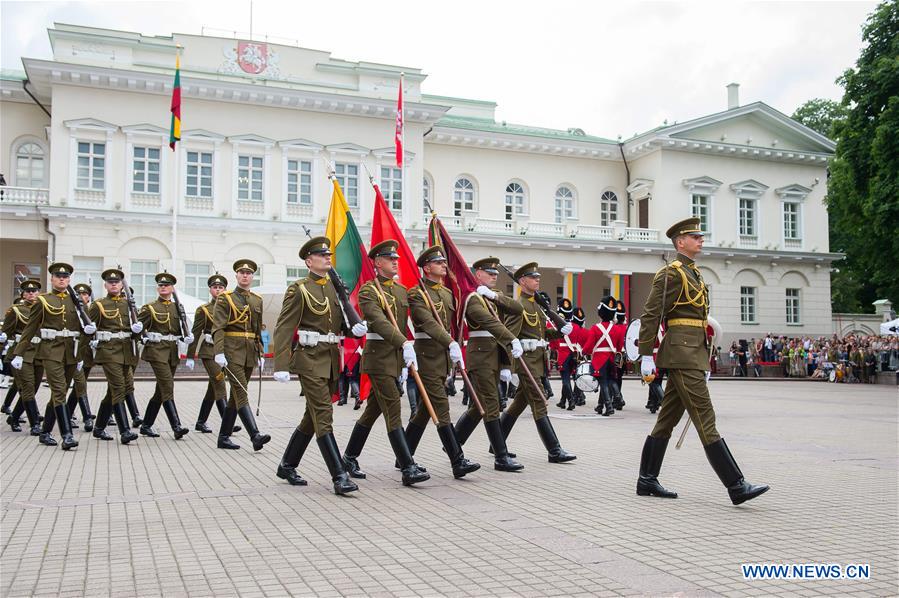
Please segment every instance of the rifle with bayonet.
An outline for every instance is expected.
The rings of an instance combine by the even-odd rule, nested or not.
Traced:
[[[132,326],[139,321],[138,317],[138,313],[135,300],[120,264],[117,268],[122,271],[123,277],[122,282],[123,288],[122,292],[124,293],[129,310],[129,326]],[[132,333],[131,337],[132,349],[135,357],[139,357],[137,343],[143,339],[143,333],[138,334]]]

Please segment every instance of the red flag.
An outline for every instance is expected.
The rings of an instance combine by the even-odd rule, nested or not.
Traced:
[[[396,115],[395,141],[396,157],[396,163],[397,167],[403,167],[403,129],[404,125],[403,102],[403,79],[401,75],[399,86]]]
[[[433,214],[429,227],[428,240],[430,246],[437,245],[442,246],[447,257],[448,273],[446,285],[453,294],[457,307],[457,321],[453,323],[453,338],[460,339],[464,316],[464,300],[477,289],[478,283],[461,253],[456,246],[440,220]]]
[[[360,243],[359,250],[363,258],[361,262],[361,268],[357,284],[350,294],[350,301],[353,307],[361,314],[361,310],[359,306],[358,295],[361,288],[367,281],[374,279],[375,275],[373,266],[363,245]],[[352,370],[355,365],[361,358],[361,352],[365,344],[365,338],[358,339],[345,336],[343,344],[343,360],[346,368]],[[360,374],[359,392],[362,400],[366,400],[370,394],[371,384],[368,375]],[[332,402],[337,402],[336,395],[332,397]]]
[[[420,279],[420,275],[415,256],[411,249],[387,204],[377,184],[372,183],[376,194],[372,224],[371,241],[372,247],[385,240],[392,239],[398,242],[399,264],[399,282],[408,288],[417,285]]]

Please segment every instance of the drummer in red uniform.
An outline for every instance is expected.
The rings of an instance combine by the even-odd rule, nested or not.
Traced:
[[[593,367],[593,375],[599,380],[600,398],[595,411],[606,417],[614,413],[611,399],[615,378],[614,355],[624,349],[625,330],[623,326],[616,326],[613,320],[616,314],[617,303],[614,297],[606,295],[598,307],[598,314],[601,321],[588,330],[577,326],[569,336],[583,347],[585,353],[591,354],[591,363]]]

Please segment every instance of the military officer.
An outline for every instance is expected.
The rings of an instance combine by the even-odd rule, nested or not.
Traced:
[[[87,392],[87,379],[94,364],[94,355],[91,348],[87,348],[84,352],[82,369],[76,371],[73,378],[73,385],[67,401],[67,409],[72,417],[72,428],[79,428],[74,419],[76,405],[80,407],[85,432],[90,432],[93,428],[95,417],[92,415]],[[79,296],[85,309],[89,311],[93,298],[91,285],[80,283],[75,285],[74,290]]]
[[[140,334],[143,330],[143,324],[139,321],[131,322],[129,307],[123,293],[124,272],[114,268],[105,270],[101,275],[107,295],[92,302],[89,309],[89,314],[97,329],[92,342],[95,346],[94,362],[102,367],[107,383],[108,390],[98,410],[97,419],[93,432],[93,437],[104,440],[112,440],[112,436],[107,433],[105,429],[112,414],[118,427],[121,444],[128,444],[139,436],[131,431],[125,407],[125,398],[129,385],[133,385],[133,371],[131,365],[135,359],[136,345],[133,339],[133,334]]]
[[[207,279],[207,284],[211,297],[209,302],[198,307],[195,313],[192,330],[193,341],[187,349],[187,358],[185,364],[188,369],[193,370],[195,366],[194,360],[196,356],[200,358],[208,376],[207,390],[201,405],[197,421],[195,425],[195,430],[204,433],[212,433],[206,422],[214,404],[217,408],[221,418],[224,414],[227,397],[227,391],[224,372],[214,359],[212,330],[213,322],[213,315],[216,299],[227,288],[227,279],[219,273],[215,273]],[[234,426],[232,432],[240,432],[241,426]]]
[[[321,453],[331,475],[335,494],[341,495],[358,490],[357,486],[348,476],[335,439],[332,426],[333,416],[332,396],[336,390],[340,367],[340,334],[346,327],[337,294],[328,274],[331,268],[331,241],[326,237],[313,237],[300,248],[299,257],[304,260],[309,272],[308,276],[294,282],[287,289],[273,338],[275,361],[274,379],[287,384],[291,373],[298,374],[305,396],[306,406],[301,422],[293,432],[275,474],[292,485],[308,484],[296,470],[312,438],[316,437]],[[351,332],[357,336],[363,336],[367,329],[364,323],[356,323]],[[298,335],[296,347],[292,349],[292,341],[296,330]]]
[[[703,235],[699,218],[693,217],[675,223],[665,232],[677,251],[677,259],[656,272],[641,318],[639,349],[641,357],[641,373],[646,379],[655,372],[656,366],[667,369],[668,380],[661,409],[655,427],[644,443],[637,486],[637,495],[676,498],[677,494],[664,488],[657,479],[671,433],[686,409],[698,433],[709,461],[722,483],[727,487],[730,498],[735,505],[756,497],[770,489],[767,485],[753,485],[747,482],[724,441],[717,432],[714,411],[707,385],[707,371],[709,367],[709,343],[706,331],[709,308],[709,292],[695,261],[703,246]],[[666,324],[666,333],[659,348],[657,365],[652,356],[658,328],[663,320]]]
[[[189,343],[194,340],[188,331],[183,330],[176,304],[173,299],[174,285],[178,282],[175,276],[167,272],[163,272],[156,275],[158,299],[141,307],[138,314],[145,331],[145,346],[140,357],[152,367],[156,381],[156,391],[147,406],[144,419],[140,427],[140,434],[150,437],[159,437],[152,427],[161,407],[165,410],[176,440],[189,433],[189,429],[181,425],[180,419],[174,401],[174,375],[180,360],[178,341],[182,338]]]
[[[12,368],[15,387],[19,389],[20,397],[7,420],[13,431],[20,431],[19,418],[23,411],[27,416],[32,436],[40,436],[39,411],[35,397],[36,392],[43,374],[43,368],[40,362],[34,359],[37,347],[21,336],[28,323],[30,311],[35,302],[42,285],[38,280],[30,279],[22,282],[20,286],[22,302],[11,306],[6,312],[0,336],[0,343],[11,343],[7,352],[10,358],[14,358],[13,349],[19,342],[26,346],[20,369]]]
[[[623,409],[626,404],[623,398],[623,390],[622,385],[623,379],[623,375],[627,365],[626,355],[621,351],[619,351],[623,360],[624,367],[618,367],[616,358],[615,375],[616,383],[614,387],[615,393],[612,398],[612,405],[614,409],[619,411]],[[621,299],[618,299],[616,306],[615,325],[616,329],[620,329],[622,337],[626,336],[627,328],[627,316],[625,304]]]
[[[522,366],[520,361],[513,363],[513,367],[519,374],[521,381],[514,399],[499,419],[504,437],[508,436],[517,419],[529,404],[540,436],[548,452],[548,460],[552,463],[560,463],[575,460],[576,456],[565,451],[561,446],[548,416],[545,401],[528,376],[521,368],[527,367],[538,384],[540,377],[546,375],[545,356],[548,338],[557,338],[571,333],[573,327],[570,322],[565,324],[561,330],[547,329],[546,317],[541,308],[536,304],[535,295],[540,289],[540,275],[537,262],[532,262],[520,267],[513,276],[518,282],[521,292],[519,302],[523,308],[521,314],[510,314],[505,317],[505,325],[513,334],[517,334],[524,350],[523,360],[526,365]]]
[[[230,398],[223,413],[218,440],[218,449],[237,449],[241,447],[230,440],[236,418],[239,416],[250,437],[254,451],[260,451],[271,439],[270,435],[259,432],[252,410],[249,405],[248,386],[256,366],[263,368],[261,333],[263,304],[262,297],[250,291],[254,275],[258,268],[253,260],[241,259],[233,264],[238,286],[232,291],[224,291],[216,298],[212,328],[214,361],[225,373],[231,384]]]
[[[67,390],[75,371],[82,367],[82,356],[86,345],[84,334],[91,335],[96,331],[94,323],[83,323],[67,290],[73,269],[69,264],[57,262],[50,265],[48,270],[51,275],[52,292],[40,294],[31,308],[28,322],[21,335],[26,342],[18,342],[13,352],[15,356],[11,363],[14,368],[21,369],[29,344],[38,345],[32,359],[41,361],[51,390],[51,396],[46,409],[40,439],[41,444],[52,446],[57,444],[52,435],[53,422],[57,420],[62,438],[61,449],[66,450],[79,446],[72,434],[70,417],[65,403]]]
[[[372,259],[380,289],[373,280],[366,282],[359,291],[359,304],[369,329],[362,357],[361,373],[369,375],[374,396],[368,398],[363,413],[356,423],[344,453],[344,461],[351,477],[364,478],[366,474],[361,470],[357,461],[373,425],[383,413],[389,440],[402,472],[402,483],[407,486],[428,480],[430,475],[414,461],[402,426],[400,386],[405,383],[406,366],[418,367],[413,341],[408,340],[407,320],[408,312],[407,289],[393,279],[398,274],[398,243],[394,240],[385,240],[370,249],[368,256]],[[388,309],[394,315],[392,320],[388,314]]]
[[[417,265],[422,269],[424,277],[420,285],[409,289],[408,297],[411,317],[416,332],[414,345],[416,356],[421,356],[419,374],[438,419],[437,432],[449,459],[454,477],[458,479],[479,469],[480,465],[465,458],[450,417],[446,385],[447,378],[457,364],[464,368],[463,357],[461,346],[450,334],[456,311],[452,294],[442,283],[448,272],[446,255],[440,246],[436,245],[424,250],[417,259]],[[419,396],[419,404],[405,430],[410,453],[414,454],[430,418]]]
[[[467,347],[467,372],[484,409],[484,426],[494,454],[494,469],[501,471],[518,471],[524,468],[508,451],[499,421],[501,409],[498,382],[500,378],[507,383],[511,378],[506,352],[509,351],[514,360],[524,354],[520,341],[503,325],[499,314],[520,314],[522,310],[521,304],[503,295],[501,291],[495,289],[498,273],[499,258],[487,257],[474,262],[472,266],[479,287],[465,298],[461,307],[469,332]],[[460,444],[464,444],[482,418],[475,405],[470,405],[468,410],[461,415],[454,425]]]

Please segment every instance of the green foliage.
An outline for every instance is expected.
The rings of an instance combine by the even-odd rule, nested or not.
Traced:
[[[793,113],[792,118],[797,121],[832,140],[836,140],[835,127],[846,119],[847,109],[837,101],[826,99],[816,98],[806,102]]]

